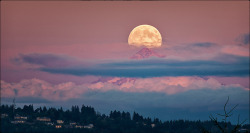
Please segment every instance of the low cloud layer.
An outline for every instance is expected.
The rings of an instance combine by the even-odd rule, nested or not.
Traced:
[[[81,98],[85,93],[95,91],[105,92],[110,91],[132,92],[139,93],[151,92],[156,93],[162,93],[168,95],[174,95],[192,90],[201,90],[205,89],[214,90],[225,90],[229,88],[238,88],[246,91],[250,90],[238,84],[223,85],[219,82],[213,78],[206,79],[198,77],[169,77],[147,78],[123,78],[115,77],[113,78],[102,78],[95,82],[90,83],[86,83],[78,85],[72,82],[68,82],[55,85],[42,80],[37,79],[23,80],[18,83],[8,83],[4,81],[1,81],[1,91],[2,97],[33,97],[46,99],[52,101],[65,100],[77,98]]]
[[[1,96],[4,97],[32,97],[43,98],[49,100],[66,100],[70,98],[77,98],[87,90],[83,88],[81,89],[78,88],[82,86],[77,86],[73,83],[72,82],[68,82],[60,84],[54,85],[42,80],[36,79],[31,79],[29,80],[23,80],[18,83],[8,83],[1,80]]]

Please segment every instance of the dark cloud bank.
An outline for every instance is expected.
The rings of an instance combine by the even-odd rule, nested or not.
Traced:
[[[46,67],[38,69],[41,71],[52,73],[67,74],[80,76],[87,75],[107,76],[130,77],[150,77],[173,76],[248,76],[249,72],[249,63],[248,58],[244,57],[240,57],[236,62],[229,63],[213,61],[188,61],[162,60],[156,59],[137,61],[114,62],[112,63],[98,64],[92,67],[62,68],[52,68]]]
[[[37,70],[51,73],[66,74],[80,76],[88,75],[105,76],[130,77],[150,77],[173,76],[249,76],[249,57],[245,57],[229,55],[220,55],[217,59],[213,60],[196,60],[184,61],[164,59],[158,59],[154,58],[141,60],[134,60],[116,61],[104,63],[97,63],[93,65],[83,65],[89,63],[77,60],[73,58],[48,54],[30,54],[28,55],[23,55],[16,59],[19,63],[20,62],[39,65],[42,66]],[[201,45],[206,47],[212,45],[209,43],[205,44],[195,44],[197,45]]]

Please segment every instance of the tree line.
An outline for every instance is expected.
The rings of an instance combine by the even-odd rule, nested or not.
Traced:
[[[157,118],[151,119],[153,118],[145,117],[135,112],[131,113],[129,112],[119,111],[115,110],[110,112],[108,116],[95,111],[94,107],[82,105],[81,107],[77,106],[72,106],[71,109],[63,110],[62,107],[57,109],[52,107],[48,108],[44,106],[34,109],[33,105],[24,105],[23,108],[19,107],[17,108],[13,105],[0,105],[1,114],[8,114],[9,117],[1,118],[1,132],[59,132],[65,132],[98,133],[192,133],[201,133],[207,131],[215,133],[220,131],[211,119],[211,121],[202,121],[176,120],[164,121],[164,122]],[[51,122],[56,123],[57,120],[63,120],[65,125],[71,123],[69,122],[74,122],[80,125],[93,124],[94,128],[90,129],[80,128],[67,128],[63,127],[60,129],[55,128],[36,121],[36,117],[47,117],[51,119]],[[26,123],[20,124],[15,124],[11,123],[11,122],[17,114],[21,116],[26,116],[27,118]],[[235,126],[228,122],[227,123],[227,129],[234,129]],[[249,130],[250,124],[244,125],[240,128],[248,128]],[[218,124],[222,125],[226,123],[220,122]]]

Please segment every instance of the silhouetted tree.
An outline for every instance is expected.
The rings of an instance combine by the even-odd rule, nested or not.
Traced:
[[[230,123],[226,120],[234,114],[232,113],[234,109],[238,106],[238,104],[233,107],[233,108],[228,111],[227,110],[226,108],[229,101],[229,96],[225,104],[224,105],[224,113],[222,114],[217,113],[218,116],[223,117],[222,122],[224,123],[222,124],[218,121],[217,117],[215,117],[212,115],[209,116],[209,117],[211,120],[221,132],[222,133],[229,133],[228,124]],[[237,133],[239,128],[241,127],[246,120],[245,120],[240,123],[239,121],[240,115],[238,115],[238,121],[236,125],[230,132],[231,133]],[[209,131],[203,128],[202,131],[204,133],[210,133]]]

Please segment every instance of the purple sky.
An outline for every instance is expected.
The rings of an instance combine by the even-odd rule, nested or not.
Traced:
[[[229,95],[233,103],[239,103],[244,118],[248,116],[249,91],[249,1],[180,1],[110,2],[42,1],[2,1],[1,6],[1,97],[6,104],[14,97],[20,98],[20,103],[39,103],[39,105],[51,105],[55,104],[66,107],[71,104],[81,104],[86,103],[95,107],[101,111],[108,111],[115,107],[121,110],[137,110],[146,115],[162,117],[159,112],[150,110],[173,109],[186,110],[192,117],[192,108],[197,112],[205,112],[200,108],[207,108],[206,112],[219,110]],[[143,48],[130,47],[127,41],[129,34],[133,28],[142,24],[148,24],[157,28],[161,34],[163,39],[162,47],[151,49],[164,56],[164,58],[152,58],[140,60],[131,60],[130,57]],[[163,119],[191,118],[176,113],[173,118],[168,117]],[[148,100],[145,96],[152,96],[152,100],[147,104]],[[200,101],[194,107],[193,101]],[[148,112],[142,109],[148,108]],[[204,113],[202,117],[206,118]],[[201,117],[197,115],[196,119]]]

